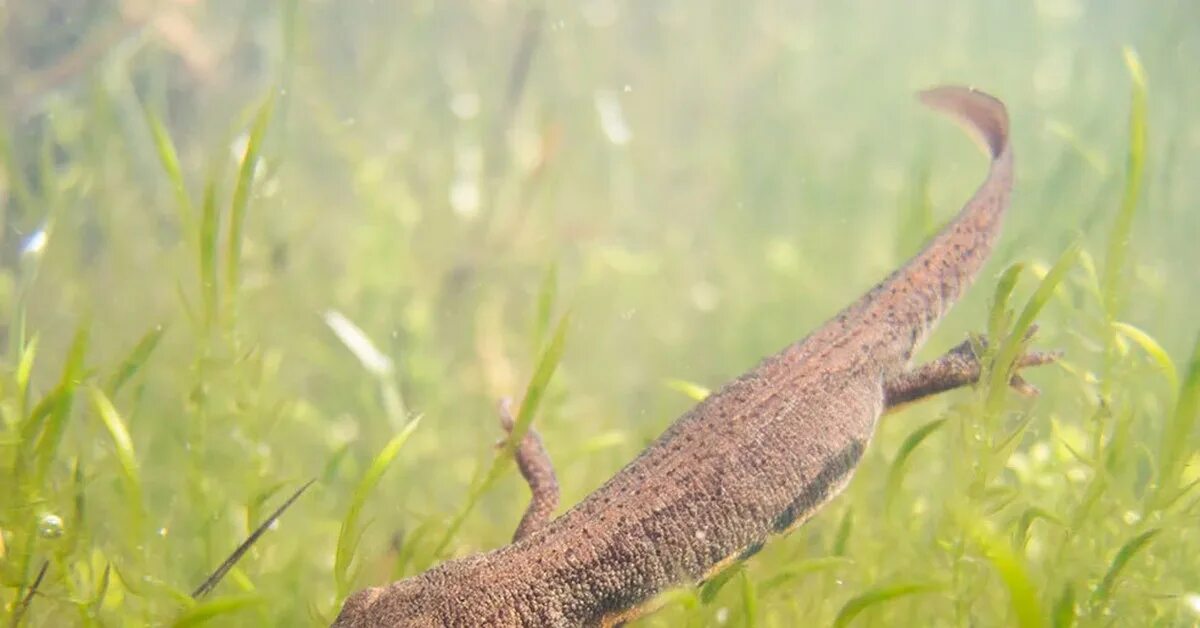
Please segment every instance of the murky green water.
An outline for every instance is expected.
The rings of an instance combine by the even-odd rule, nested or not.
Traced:
[[[1200,620],[1197,432],[1200,257],[1200,114],[1200,5],[1190,2],[696,2],[299,2],[52,0],[0,3],[0,333],[5,344],[0,396],[0,603],[32,625],[138,625],[210,617],[218,626],[327,623],[345,591],[413,573],[445,558],[503,545],[518,520],[528,493],[511,470],[467,512],[468,495],[493,460],[499,398],[520,397],[560,316],[571,311],[564,355],[533,420],[555,460],[568,506],[596,487],[693,402],[685,392],[714,387],[812,329],[913,253],[974,189],[985,161],[956,131],[915,104],[913,91],[946,81],[976,85],[1004,98],[1011,112],[1019,183],[1002,243],[984,275],[931,341],[926,358],[987,327],[999,274],[1014,263],[1025,264],[1010,306],[1019,311],[1061,252],[1080,241],[1084,252],[1040,313],[1037,346],[1065,349],[1064,363],[1028,375],[1044,392],[1037,400],[1009,397],[998,416],[982,411],[986,390],[958,392],[885,419],[848,492],[799,532],[770,544],[712,596],[679,591],[645,625],[792,625],[854,619],[856,625],[1190,625]],[[317,479],[198,607],[188,596],[293,489]],[[373,488],[361,484],[384,445],[417,415],[423,418]],[[1144,112],[1136,88],[1136,67],[1145,74]]]

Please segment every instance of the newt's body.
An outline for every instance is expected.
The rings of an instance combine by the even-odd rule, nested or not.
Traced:
[[[956,218],[921,253],[810,336],[766,360],[689,411],[631,463],[570,511],[551,521],[524,521],[517,542],[495,551],[453,561],[388,586],[364,590],[349,598],[335,626],[550,626],[611,625],[636,614],[636,609],[665,589],[705,579],[717,567],[757,551],[768,538],[802,523],[845,486],[870,440],[879,417],[891,406],[968,383],[978,377],[978,364],[964,347],[922,369],[908,371],[910,358],[932,328],[973,279],[992,249],[1011,192],[1013,159],[1008,140],[1008,119],[1002,102],[978,91],[944,86],[921,94],[922,101],[963,121],[984,140],[993,162],[986,180]],[[1022,364],[1038,364],[1048,359],[1035,354]],[[544,478],[541,487],[531,479],[537,503]]]

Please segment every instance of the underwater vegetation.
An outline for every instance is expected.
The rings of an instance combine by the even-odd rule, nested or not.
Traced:
[[[518,430],[536,427],[557,467],[565,508],[601,484],[701,396],[817,326],[916,251],[978,183],[984,162],[959,136],[907,99],[917,89],[940,83],[973,83],[1003,98],[1011,111],[1018,180],[1004,235],[984,274],[916,359],[932,358],[974,333],[989,335],[988,374],[978,386],[885,417],[848,490],[805,526],[694,590],[672,591],[640,625],[1192,625],[1200,621],[1200,321],[1200,179],[1200,82],[1200,5],[1180,0],[1152,4],[1034,0],[1010,3],[764,2],[301,2],[58,0],[0,4],[0,616],[9,625],[328,625],[348,592],[507,543],[529,497],[501,440],[497,401],[514,397]],[[1008,391],[1006,370],[1036,322],[1035,347],[1065,351],[1062,362],[1024,374],[1042,393],[1030,399]]]

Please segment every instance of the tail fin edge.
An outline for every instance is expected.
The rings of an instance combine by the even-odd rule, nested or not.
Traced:
[[[993,159],[997,158],[1008,148],[1009,120],[1005,105],[998,99],[974,88],[947,84],[918,92],[918,99],[924,104],[932,109],[946,114],[965,125],[976,139],[982,141]]]

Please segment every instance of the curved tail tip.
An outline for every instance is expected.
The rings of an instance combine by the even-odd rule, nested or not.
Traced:
[[[920,101],[931,108],[948,114],[963,122],[983,140],[993,158],[998,157],[1008,145],[1008,130],[1009,126],[1007,110],[1002,101],[984,92],[972,88],[960,86],[939,86],[919,92],[918,97]]]

